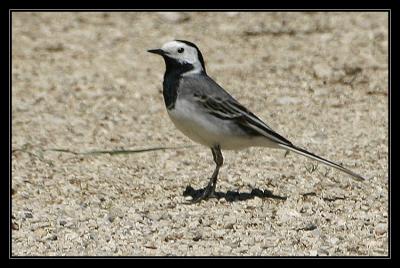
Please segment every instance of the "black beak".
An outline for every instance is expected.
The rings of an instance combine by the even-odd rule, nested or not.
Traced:
[[[151,49],[146,51],[148,51],[148,52],[160,55],[164,55],[165,53],[163,50],[159,49]]]

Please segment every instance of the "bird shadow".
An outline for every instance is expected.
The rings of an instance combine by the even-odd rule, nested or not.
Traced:
[[[225,198],[226,201],[229,202],[246,201],[244,200],[254,199],[255,197],[264,198],[270,198],[280,200],[285,200],[288,198],[284,196],[274,195],[272,191],[266,190],[262,190],[257,188],[251,190],[251,192],[228,191],[224,193],[225,192],[215,192],[214,196],[209,198],[214,198],[218,199]],[[188,196],[192,197],[192,200],[194,200],[201,196],[205,189],[204,188],[196,190],[189,185],[186,188],[183,193],[183,196],[187,197]]]

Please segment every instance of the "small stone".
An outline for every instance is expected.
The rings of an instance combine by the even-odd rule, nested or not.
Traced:
[[[365,205],[363,205],[359,208],[363,211],[368,212],[370,209],[370,207]]]
[[[230,241],[232,242],[228,242],[227,244],[230,248],[234,249],[239,247],[240,243],[240,241]]]
[[[330,243],[334,245],[338,243],[337,242],[340,240],[338,238],[334,237],[330,239]]]
[[[109,214],[108,214],[107,218],[109,222],[112,222],[110,223],[114,222],[115,218],[115,215]]]
[[[123,211],[118,208],[114,207],[110,209],[108,214],[107,216],[107,220],[112,223],[117,217],[122,218],[123,216]]]
[[[194,199],[190,196],[186,196],[184,197],[185,201],[191,201]]]
[[[27,212],[24,214],[25,218],[33,218],[33,216],[31,212]]]
[[[58,240],[58,239],[57,235],[53,234],[51,235],[46,239],[49,240],[54,241]]]
[[[149,213],[148,218],[152,220],[153,221],[160,221],[162,219],[163,215],[161,212],[155,212],[153,213]]]
[[[255,244],[255,240],[253,236],[252,238],[251,236],[249,237],[244,237],[242,241],[242,244],[245,245],[253,245]]]
[[[224,230],[218,230],[218,229],[214,231],[214,237],[219,239],[223,239],[225,237],[226,233],[226,231]]]
[[[327,140],[328,136],[327,134],[319,131],[317,132],[313,135],[312,134],[312,138],[317,140],[319,141],[323,141]]]
[[[237,220],[236,217],[232,216],[226,216],[223,218],[224,224],[224,228],[227,229],[233,229],[235,224],[236,224]]]
[[[195,234],[195,236],[193,237],[193,241],[197,241],[196,242],[200,240],[201,238],[202,240],[202,234],[200,233],[199,233]]]
[[[282,97],[281,97],[276,100],[276,103],[280,105],[288,105],[297,104],[301,102],[302,101],[298,98],[286,96]]]
[[[381,223],[377,225],[374,230],[375,232],[375,234],[380,235],[382,235],[386,233],[387,231],[387,224]]]
[[[274,246],[274,245],[271,241],[268,241],[264,242],[261,246],[262,249],[273,248]]]
[[[157,247],[153,242],[149,242],[145,245],[144,246],[145,248],[152,249],[157,249]]]
[[[354,66],[346,65],[344,67],[345,74],[348,75],[354,75],[358,73],[362,72],[362,68],[358,66]]]
[[[43,229],[38,229],[34,231],[34,235],[36,239],[36,240],[40,240],[48,233]]]
[[[159,16],[166,22],[175,23],[175,24],[187,21],[191,18],[190,17],[187,13],[179,12],[158,12]]]
[[[111,236],[109,235],[105,235],[105,241],[108,242],[111,240]]]
[[[332,69],[328,64],[322,63],[318,63],[320,64],[315,64],[313,67],[314,72],[315,76],[322,79],[326,79],[331,77],[332,75]]]
[[[309,223],[309,225],[308,223],[304,229],[306,231],[311,231],[317,229],[317,226],[315,224]]]
[[[233,229],[234,225],[234,223],[228,223],[224,225],[224,228],[227,229]]]
[[[346,225],[346,221],[342,218],[338,218],[336,221],[337,226],[345,226]]]
[[[46,50],[50,52],[59,52],[64,50],[65,48],[63,44],[62,43],[58,43],[56,44],[50,44],[45,47],[45,51]]]
[[[317,229],[316,229],[312,231],[313,236],[316,237],[320,237],[321,234],[319,230]]]
[[[12,227],[11,225],[12,229],[13,230],[19,230],[19,225],[15,223],[12,223]]]
[[[328,256],[329,254],[329,252],[325,249],[321,249],[323,248],[319,249],[318,250],[317,252],[318,256]]]
[[[264,240],[264,241],[261,246],[261,248],[265,249],[270,248],[272,248],[276,246],[276,238],[272,237],[267,238],[269,239]]]
[[[261,207],[263,202],[261,198],[254,198],[250,200],[249,199],[247,206],[247,208]]]
[[[238,13],[240,12],[225,12],[225,14],[229,17],[234,17],[240,14]]]
[[[256,255],[260,255],[261,249],[259,245],[254,245],[250,247],[249,252],[250,254],[254,255],[258,256]]]
[[[259,35],[265,32],[267,32],[266,28],[265,30],[265,26],[262,22],[261,24],[252,25],[252,26],[244,31],[244,34],[250,36]]]
[[[301,214],[296,211],[292,209],[288,209],[282,208],[283,209],[279,209],[276,214],[282,222],[286,222],[292,220],[301,216]]]

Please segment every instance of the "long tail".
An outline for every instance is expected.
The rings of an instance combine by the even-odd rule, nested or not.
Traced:
[[[312,159],[316,160],[325,164],[332,167],[342,171],[352,176],[356,179],[360,181],[366,180],[365,179],[365,178],[355,173],[350,170],[343,167],[331,161],[325,159],[296,146],[292,145],[279,144],[280,147],[297,153]]]

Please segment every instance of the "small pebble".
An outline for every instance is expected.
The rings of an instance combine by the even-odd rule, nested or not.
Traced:
[[[197,234],[193,237],[193,241],[197,241],[196,242],[200,240],[201,238],[202,240],[202,235],[199,233]]]
[[[382,235],[386,233],[387,231],[387,224],[381,223],[377,225],[374,230],[375,232],[375,234],[380,235]]]
[[[239,15],[239,12],[225,12],[225,14],[229,17],[235,17]]]
[[[276,100],[276,103],[280,105],[291,105],[300,103],[302,101],[298,98],[286,96],[283,97],[281,97]]]
[[[59,240],[58,239],[57,235],[53,234],[51,235],[46,239],[53,241]]]
[[[332,75],[332,69],[328,64],[324,63],[318,63],[313,66],[314,73],[316,76],[317,77],[321,79],[326,79],[331,77]]]
[[[254,208],[261,207],[263,203],[262,199],[257,197],[247,201],[247,208]]]
[[[19,230],[19,225],[15,223],[12,223],[12,227],[11,225],[12,229],[13,230]]]
[[[325,249],[318,249],[317,253],[319,257],[320,256],[328,256],[329,254],[329,252]]]
[[[185,201],[191,201],[194,199],[190,196],[186,196],[184,197]]]
[[[112,222],[110,223],[114,222],[115,218],[115,215],[111,214],[108,214],[107,218],[109,222]]]
[[[317,229],[317,226],[315,224],[309,223],[309,225],[308,223],[304,229],[306,231],[311,231]]]
[[[275,243],[274,242],[270,240],[266,240],[266,241],[262,243],[261,248],[265,249],[269,248],[273,248],[275,245]]]
[[[232,242],[228,242],[227,245],[233,249],[238,248],[240,244],[240,242],[238,241],[230,241]]]
[[[331,244],[333,244],[334,245],[338,243],[339,239],[335,237],[332,237],[330,240]]]
[[[234,227],[234,223],[226,223],[224,226],[225,229],[233,229]]]
[[[316,229],[312,231],[312,235],[315,237],[320,237],[321,233],[320,230]]]
[[[166,22],[175,23],[175,24],[184,22],[189,20],[190,18],[190,17],[187,13],[179,12],[158,12],[159,16]]]

